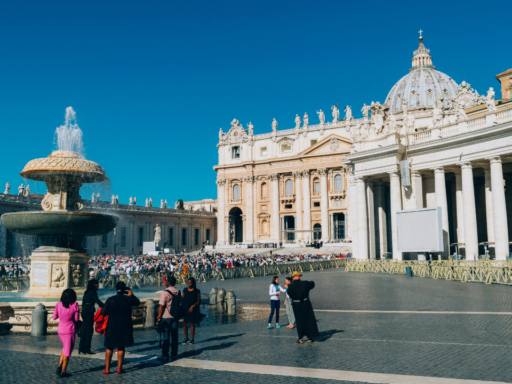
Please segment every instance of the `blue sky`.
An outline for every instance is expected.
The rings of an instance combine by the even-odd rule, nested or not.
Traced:
[[[332,104],[351,105],[357,117],[364,102],[384,101],[389,90],[410,68],[413,50],[418,47],[418,29],[424,30],[425,46],[430,49],[437,69],[451,76],[458,84],[464,79],[482,94],[491,86],[500,90],[495,75],[512,67],[512,51],[509,46],[511,2],[432,1],[426,2],[374,1],[108,1],[5,1],[0,3],[0,189],[9,180],[13,192],[22,181],[19,172],[30,159],[48,156],[55,147],[53,140],[55,128],[64,122],[65,107],[72,106],[83,131],[86,156],[104,167],[111,180],[111,191],[127,204],[129,196],[137,196],[139,203],[149,196],[156,202],[161,200],[216,198],[216,175],[212,168],[217,162],[218,128],[228,129],[234,117],[245,125],[251,120],[257,133],[270,132],[273,117],[278,120],[280,129],[293,128],[295,115],[307,112],[315,124],[317,109],[329,110]],[[33,192],[45,193],[44,184],[31,185]]]

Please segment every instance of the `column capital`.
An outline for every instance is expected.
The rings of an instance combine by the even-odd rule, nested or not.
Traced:
[[[278,173],[274,173],[269,175],[269,179],[272,181],[278,181],[279,179],[279,175]]]
[[[216,182],[218,186],[224,186],[226,184],[227,180],[225,179],[218,179]]]
[[[302,177],[305,178],[309,178],[310,176],[310,170],[303,170],[301,171],[302,173]]]
[[[251,184],[255,182],[255,176],[249,175],[251,176],[247,176],[242,179],[247,183],[250,183]]]
[[[317,170],[321,177],[322,176],[326,176],[327,174],[327,170],[328,172],[327,168],[318,168],[318,170]]]
[[[411,170],[411,176],[414,177],[422,177],[422,172],[418,170]]]
[[[300,169],[299,171],[296,171],[292,172],[293,177],[296,179],[302,179],[303,175],[303,173]]]
[[[400,171],[396,170],[397,171],[392,171],[387,173],[389,174],[391,178],[400,177],[401,174]]]
[[[498,163],[502,163],[501,157],[498,155],[494,156],[492,156],[485,159],[488,160],[489,160],[490,164]]]
[[[365,182],[366,178],[365,176],[355,176],[354,178],[356,183],[359,182]]]
[[[435,173],[445,173],[445,170],[443,166],[436,166],[438,167],[431,168],[434,172]]]
[[[456,164],[458,165],[462,168],[460,169],[472,169],[473,167],[472,162],[470,161],[463,161]]]

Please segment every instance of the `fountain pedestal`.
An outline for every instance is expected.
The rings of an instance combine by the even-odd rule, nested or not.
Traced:
[[[87,281],[88,264],[89,256],[85,253],[78,252],[73,250],[59,249],[52,250],[46,249],[52,247],[40,247],[33,252],[30,257],[31,261],[31,279],[30,290],[27,296],[36,297],[45,297],[60,298],[61,294],[64,289],[71,288],[80,296],[85,292]]]

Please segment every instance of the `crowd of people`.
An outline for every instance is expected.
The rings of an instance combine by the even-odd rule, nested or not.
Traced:
[[[319,254],[263,255],[259,254],[251,255],[238,255],[222,253],[201,253],[197,255],[185,255],[181,254],[152,256],[146,255],[102,255],[92,257],[89,263],[89,272],[90,278],[99,277],[107,275],[132,275],[148,273],[169,272],[177,272],[189,276],[198,276],[203,273],[212,272],[225,268],[252,267],[285,263],[305,262],[321,260],[330,260],[334,258],[342,258],[351,257],[351,254]]]
[[[0,262],[0,278],[5,277],[13,278],[18,277],[24,277],[30,275],[30,263],[12,262]]]

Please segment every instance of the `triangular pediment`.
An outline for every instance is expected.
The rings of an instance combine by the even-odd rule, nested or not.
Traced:
[[[301,152],[298,156],[309,156],[329,154],[338,153],[349,153],[352,142],[346,138],[340,136],[335,134],[331,134],[314,145]]]

